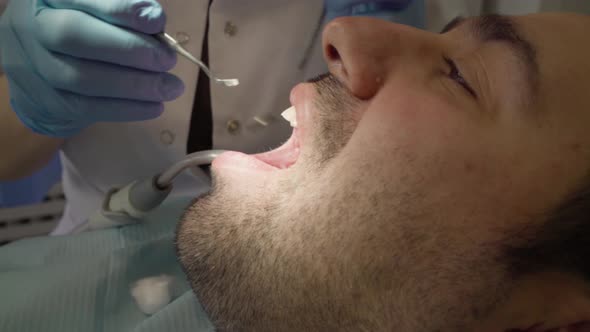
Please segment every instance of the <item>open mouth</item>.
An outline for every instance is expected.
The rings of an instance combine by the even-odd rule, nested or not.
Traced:
[[[295,164],[298,159],[300,152],[300,140],[298,136],[299,132],[298,132],[297,128],[294,128],[292,135],[286,143],[276,149],[263,153],[253,155],[251,156],[263,162],[276,169],[285,169],[290,167]]]
[[[222,168],[240,171],[275,171],[287,169],[293,166],[299,158],[304,139],[305,128],[305,123],[310,122],[311,104],[313,89],[312,84],[300,84],[294,88],[291,94],[291,102],[296,109],[295,118],[290,120],[292,125],[296,123],[291,136],[284,144],[279,147],[268,152],[250,155],[239,152],[226,152],[217,157],[212,164],[212,169],[218,169]]]
[[[298,160],[300,153],[300,140],[299,136],[300,132],[298,128],[294,128],[291,136],[284,144],[277,148],[267,152],[251,155],[239,152],[230,151],[222,154],[213,161],[212,168],[218,168],[248,169],[262,171],[274,171],[286,169],[294,165]]]

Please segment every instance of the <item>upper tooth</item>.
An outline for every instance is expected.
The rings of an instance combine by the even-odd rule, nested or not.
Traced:
[[[291,126],[295,128],[296,126],[297,128],[296,110],[294,106],[293,106],[282,112],[281,116],[290,123]]]

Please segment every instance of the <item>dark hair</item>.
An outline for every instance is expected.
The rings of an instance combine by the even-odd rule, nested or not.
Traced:
[[[513,242],[506,252],[509,263],[510,272],[516,277],[536,272],[551,271],[560,271],[573,274],[590,283],[590,185],[586,185],[583,189],[577,191],[571,195],[556,209],[545,217],[545,222],[534,229],[522,230],[518,240]]]

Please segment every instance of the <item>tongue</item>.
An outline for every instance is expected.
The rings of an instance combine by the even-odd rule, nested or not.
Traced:
[[[233,173],[253,172],[264,171],[262,172],[274,171],[287,168],[293,165],[298,160],[300,148],[295,128],[290,139],[280,147],[269,152],[252,155],[248,155],[243,153],[230,151],[222,154],[215,159],[212,164],[212,169],[228,169],[233,170]]]

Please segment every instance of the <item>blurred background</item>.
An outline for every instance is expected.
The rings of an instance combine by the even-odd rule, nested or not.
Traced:
[[[63,211],[65,204],[65,200],[61,187],[61,168],[58,154],[46,167],[29,177],[18,181],[6,182],[0,182],[0,245],[4,244],[17,239],[48,234],[56,225]],[[421,0],[413,1],[425,1],[427,24],[429,30],[438,32],[445,25],[454,18],[458,16],[468,17],[482,13],[495,13],[511,15],[516,15],[536,12],[557,11],[572,11],[590,14],[590,1],[568,0]],[[0,70],[0,84],[6,84],[6,80]],[[5,9],[0,4],[0,13]],[[0,100],[5,100],[6,96],[0,96]]]

